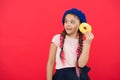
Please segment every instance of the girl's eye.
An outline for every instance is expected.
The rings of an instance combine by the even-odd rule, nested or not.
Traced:
[[[65,23],[67,23],[67,20],[65,20]]]
[[[72,21],[70,22],[73,24],[76,22]]]

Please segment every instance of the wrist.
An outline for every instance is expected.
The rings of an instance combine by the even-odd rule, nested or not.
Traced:
[[[84,41],[84,45],[91,45],[92,41]]]

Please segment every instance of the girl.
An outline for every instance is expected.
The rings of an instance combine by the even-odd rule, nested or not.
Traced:
[[[89,54],[91,43],[94,37],[94,36],[91,32],[87,32],[84,34],[81,33],[78,28],[82,22],[86,22],[86,18],[84,14],[84,13],[79,10],[75,8],[73,8],[71,9],[66,11],[63,16],[62,20],[63,26],[64,24],[64,29],[62,33],[60,34],[55,35],[52,39],[52,41],[50,47],[49,56],[47,66],[47,80],[79,80],[79,72],[78,67],[82,68],[83,67],[87,64],[89,56]],[[56,67],[55,65],[56,71],[56,72],[53,76],[54,61],[56,61]],[[85,35],[85,40],[83,39],[83,35]]]

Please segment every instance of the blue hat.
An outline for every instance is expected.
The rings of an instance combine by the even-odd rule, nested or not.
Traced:
[[[63,26],[64,24],[64,20],[66,19],[64,19],[67,14],[72,14],[76,15],[79,19],[81,23],[83,22],[87,22],[86,19],[86,18],[85,14],[81,11],[75,8],[73,8],[71,9],[66,11],[63,16],[62,20]]]

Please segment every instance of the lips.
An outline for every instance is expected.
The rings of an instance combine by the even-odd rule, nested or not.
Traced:
[[[73,30],[70,28],[66,28],[66,30]]]

